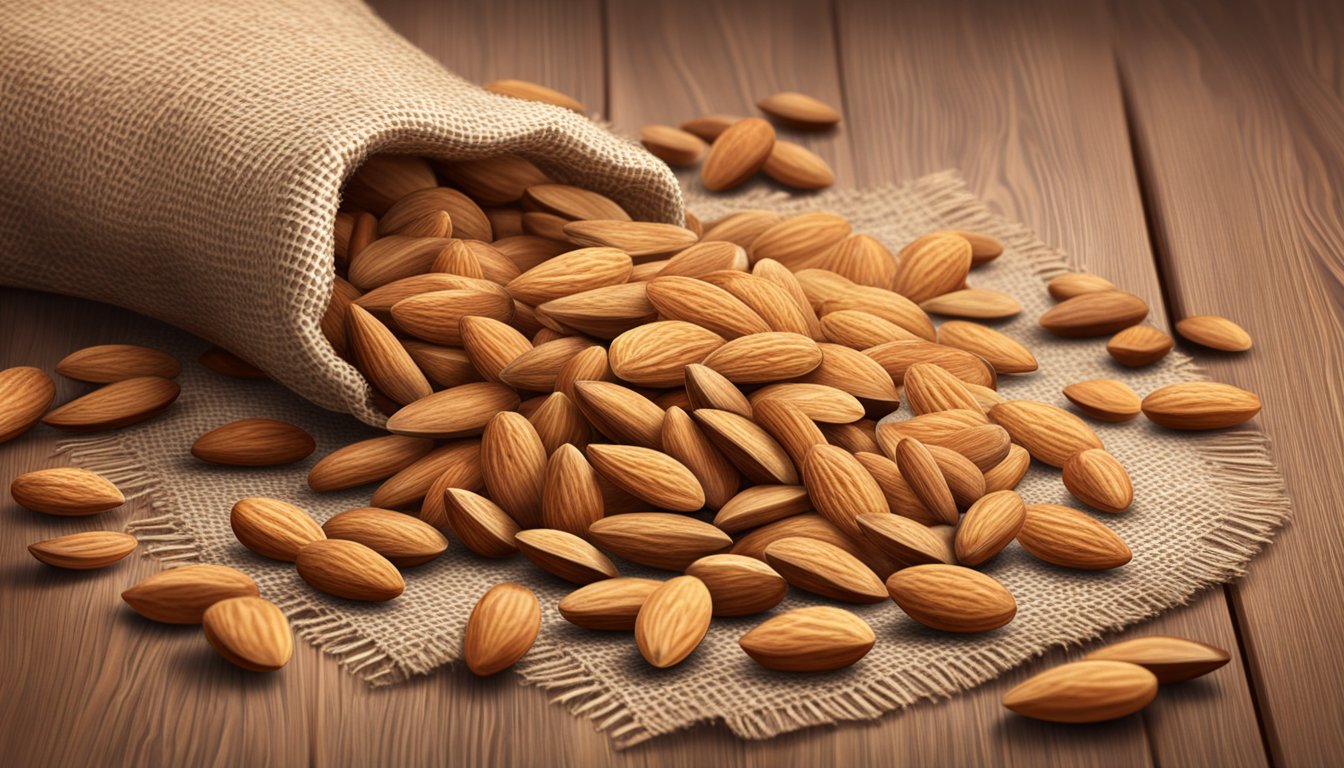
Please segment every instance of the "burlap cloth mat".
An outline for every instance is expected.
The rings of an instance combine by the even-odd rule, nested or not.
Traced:
[[[127,487],[142,487],[152,512],[130,526],[152,552],[172,563],[199,561],[232,565],[254,576],[265,595],[286,609],[297,632],[372,684],[393,684],[458,659],[465,620],[476,599],[495,583],[513,580],[536,588],[545,615],[540,639],[516,668],[523,682],[542,687],[624,747],[704,721],[721,721],[740,737],[763,738],[812,725],[872,718],[915,702],[965,690],[1053,647],[1079,643],[1185,602],[1201,587],[1236,577],[1287,516],[1290,507],[1262,434],[1247,429],[1213,434],[1177,433],[1156,427],[1142,418],[1125,425],[1093,424],[1106,446],[1130,470],[1136,503],[1122,516],[1099,515],[1134,551],[1133,563],[1110,573],[1075,572],[1039,563],[1014,544],[984,568],[1016,596],[1020,612],[1009,626],[983,635],[955,636],[926,630],[890,603],[854,608],[877,632],[876,648],[853,668],[830,674],[790,675],[762,670],[741,651],[736,640],[763,617],[714,621],[704,642],[686,662],[669,670],[654,670],[641,661],[630,633],[598,633],[575,627],[562,620],[555,605],[573,587],[547,575],[519,556],[505,561],[480,559],[456,545],[441,559],[408,571],[406,594],[387,604],[365,605],[324,597],[306,586],[289,566],[257,558],[235,541],[228,524],[228,509],[237,498],[264,494],[295,501],[322,520],[341,510],[367,504],[368,491],[313,495],[303,482],[307,465],[252,472],[201,466],[187,452],[196,435],[242,415],[292,420],[315,434],[320,454],[375,432],[350,418],[316,408],[272,383],[229,380],[189,364],[182,375],[183,397],[164,418],[114,436],[69,446],[71,461],[107,471]],[[1041,363],[1036,374],[1001,377],[1002,394],[1066,405],[1060,390],[1068,383],[1099,377],[1121,378],[1142,394],[1169,383],[1201,377],[1188,358],[1176,352],[1156,366],[1136,371],[1118,368],[1104,352],[1104,340],[1060,340],[1042,332],[1034,321],[1050,302],[1042,278],[1065,268],[1066,258],[1015,224],[992,215],[950,171],[901,186],[862,191],[837,191],[803,199],[758,194],[736,199],[692,199],[690,207],[710,219],[734,208],[767,206],[786,211],[833,209],[893,248],[932,228],[966,228],[993,234],[1007,245],[1003,257],[973,273],[972,284],[1010,292],[1024,305],[1022,314],[1001,329],[1030,346]],[[1029,502],[1072,503],[1055,469],[1035,464],[1018,489]],[[178,336],[153,340],[190,359],[201,343]],[[794,590],[776,611],[819,602]],[[620,562],[622,574],[667,577],[663,573]]]

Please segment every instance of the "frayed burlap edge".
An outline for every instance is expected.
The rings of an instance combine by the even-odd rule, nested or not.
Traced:
[[[1058,647],[1080,644],[1187,603],[1200,589],[1242,576],[1248,563],[1292,513],[1282,478],[1270,454],[1268,437],[1255,430],[1239,430],[1195,438],[1207,474],[1224,493],[1229,504],[1218,524],[1200,537],[1201,548],[1173,574],[1182,586],[1127,598],[1105,610],[1100,627],[1066,627],[1079,641],[1043,647],[1024,660],[991,649],[948,660],[948,668],[933,674],[913,669],[864,681],[851,690],[786,707],[764,706],[740,710],[723,721],[736,733],[748,739],[764,739],[806,727],[872,719],[923,700],[947,698]],[[129,523],[125,529],[144,543],[147,555],[161,559],[165,569],[200,560],[200,551],[186,521],[177,514],[170,493],[146,473],[145,464],[121,438],[114,436],[64,442],[56,451],[71,462],[106,475],[155,514]],[[671,731],[642,722],[596,670],[589,669],[554,642],[542,638],[516,669],[523,683],[541,688],[576,715],[586,717],[621,750]],[[970,193],[956,170],[920,177],[911,185],[929,208],[948,227],[986,232],[1026,258],[1043,280],[1072,269],[1065,254],[1040,242],[1028,228],[995,215]],[[295,599],[281,605],[299,635],[370,685],[390,685],[410,677],[410,669],[394,662],[377,644],[363,637],[340,614]],[[891,187],[837,192],[829,201],[836,208],[849,211],[885,197]],[[1177,371],[1189,379],[1203,376],[1190,357],[1172,352]],[[746,196],[740,202],[760,207],[786,194],[767,190]]]

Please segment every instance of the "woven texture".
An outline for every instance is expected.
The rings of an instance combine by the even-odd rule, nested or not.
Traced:
[[[234,540],[226,511],[240,496],[269,495],[294,501],[324,520],[341,510],[366,504],[369,490],[319,496],[306,491],[306,466],[258,471],[225,471],[196,464],[187,453],[192,440],[208,429],[244,415],[287,418],[314,433],[321,454],[374,432],[346,418],[310,406],[271,383],[226,380],[190,364],[182,375],[183,397],[168,414],[151,423],[104,439],[70,445],[68,460],[110,473],[125,488],[139,490],[153,510],[130,527],[152,552],[173,564],[200,561],[232,565],[256,577],[263,594],[285,608],[298,632],[373,684],[393,684],[458,658],[466,619],[474,602],[493,584],[512,580],[534,586],[543,604],[543,628],[538,642],[516,669],[525,682],[541,685],[624,747],[701,722],[722,722],[742,737],[763,738],[812,725],[871,718],[923,699],[967,689],[1052,648],[1082,642],[1185,602],[1201,587],[1234,578],[1286,518],[1289,504],[1262,435],[1247,429],[1207,435],[1165,431],[1141,418],[1125,425],[1093,424],[1107,447],[1131,472],[1137,501],[1122,516],[1097,515],[1132,547],[1133,563],[1110,573],[1084,573],[1045,566],[1014,544],[984,568],[1015,595],[1020,610],[1012,624],[983,635],[953,636],[924,629],[890,603],[852,608],[875,628],[878,640],[872,652],[854,667],[835,673],[799,676],[764,671],[741,651],[736,640],[764,617],[715,621],[701,647],[682,666],[657,671],[641,662],[630,633],[595,633],[575,627],[561,619],[555,605],[571,588],[517,557],[500,561],[476,557],[457,544],[441,559],[408,571],[406,594],[386,605],[362,605],[325,597],[309,589],[289,566],[255,557]],[[1007,245],[1004,256],[972,274],[972,284],[1010,292],[1023,304],[1023,313],[1000,328],[1034,349],[1042,369],[1030,375],[1001,377],[1000,390],[1006,397],[1035,399],[1068,407],[1060,393],[1067,383],[1093,378],[1122,378],[1141,394],[1173,382],[1200,378],[1189,359],[1175,352],[1156,366],[1136,372],[1111,364],[1101,340],[1060,340],[1042,333],[1034,321],[1050,303],[1041,277],[1065,268],[1065,259],[1016,225],[992,216],[950,172],[899,187],[830,193],[795,201],[779,195],[691,201],[691,209],[709,219],[735,208],[770,206],[784,211],[820,208],[838,211],[894,249],[918,235],[939,228],[966,228],[993,234]],[[1057,470],[1034,464],[1018,490],[1028,501],[1072,504]],[[176,333],[139,341],[171,349],[189,359],[201,345]],[[777,611],[819,602],[793,590]],[[669,575],[620,562],[623,574],[664,578]]]
[[[487,93],[458,78],[400,37],[357,0],[41,0],[0,0],[0,283],[107,301],[171,323],[231,349],[316,404],[380,424],[362,376],[332,353],[317,324],[331,291],[333,224],[343,182],[368,154],[387,151],[459,160],[512,152],[533,159],[555,178],[606,193],[639,218],[680,222],[682,193],[670,171],[640,148],[563,109]]]

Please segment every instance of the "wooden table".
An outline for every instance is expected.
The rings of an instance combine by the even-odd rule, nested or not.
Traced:
[[[15,765],[654,765],[665,766],[970,765],[1326,765],[1344,762],[1344,532],[1338,483],[1344,460],[1344,324],[1344,7],[1338,3],[1050,2],[747,0],[740,2],[653,0],[493,0],[488,3],[379,0],[377,8],[392,25],[467,79],[528,78],[573,94],[624,130],[708,112],[751,113],[756,98],[781,89],[802,90],[841,106],[846,120],[836,134],[804,140],[834,164],[840,184],[863,186],[957,167],[993,206],[1151,302],[1159,325],[1191,314],[1222,313],[1242,321],[1258,342],[1247,356],[1197,355],[1213,376],[1259,392],[1266,404],[1259,423],[1270,435],[1296,509],[1296,520],[1238,581],[1135,629],[1183,635],[1234,650],[1233,663],[1208,679],[1167,690],[1144,713],[1101,726],[1057,727],[1005,716],[998,699],[1036,664],[966,694],[867,723],[806,731],[759,743],[742,742],[713,724],[616,754],[592,726],[506,675],[483,681],[450,669],[391,689],[369,689],[305,644],[284,674],[256,677],[215,660],[195,630],[160,626],[108,608],[125,582],[156,569],[147,559],[127,564],[117,580],[33,567],[24,545],[54,534],[36,515],[0,502],[0,639],[0,763]],[[0,292],[0,366],[31,364],[48,368],[74,347],[123,339],[151,322],[125,312],[76,300],[8,290]],[[56,437],[46,430],[0,447],[0,483],[47,461]]]

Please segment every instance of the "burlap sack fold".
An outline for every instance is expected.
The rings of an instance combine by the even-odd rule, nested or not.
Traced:
[[[317,326],[331,290],[334,217],[345,178],[371,153],[385,150],[459,160],[513,152],[533,159],[556,178],[608,194],[641,219],[681,222],[681,192],[669,169],[638,147],[565,110],[487,93],[453,75],[391,30],[358,0],[0,0],[0,284],[58,292],[116,304],[182,327],[238,353],[314,403],[379,424],[364,378],[334,354]]]

